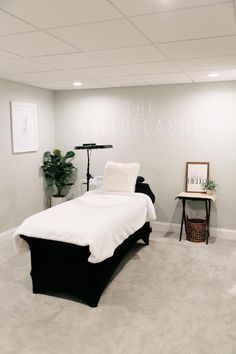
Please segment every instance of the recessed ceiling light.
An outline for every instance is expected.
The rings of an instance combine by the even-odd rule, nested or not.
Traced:
[[[80,82],[73,82],[74,87],[75,86],[79,86],[84,85]]]
[[[219,74],[217,73],[209,73],[207,76],[211,78],[214,78],[219,76]]]

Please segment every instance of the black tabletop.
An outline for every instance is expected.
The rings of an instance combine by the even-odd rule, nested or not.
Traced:
[[[79,146],[75,146],[74,149],[79,149],[77,150],[83,149],[81,150],[86,149],[88,150],[93,149],[98,149],[113,148],[113,146],[111,145],[100,145],[94,144],[90,143],[92,144],[84,144]]]

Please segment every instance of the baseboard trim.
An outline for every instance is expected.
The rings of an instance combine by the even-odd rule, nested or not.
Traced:
[[[175,223],[171,223],[154,221],[151,224],[153,231],[154,232],[158,232],[165,233],[170,232],[179,233],[180,231],[180,224]],[[232,229],[223,229],[211,227],[210,230],[210,235],[213,237],[219,238],[223,239],[236,241],[236,230]]]
[[[177,233],[177,235],[180,231],[180,224],[175,223],[171,223],[154,221],[155,222],[151,222],[152,231],[155,232],[167,233],[168,232]],[[211,227],[210,232],[212,237],[220,238],[223,239],[236,241],[236,230],[232,229],[225,229],[215,228]],[[5,231],[1,233],[0,234],[0,238],[4,237],[8,237],[12,236],[15,231],[18,228],[16,227],[13,228]]]

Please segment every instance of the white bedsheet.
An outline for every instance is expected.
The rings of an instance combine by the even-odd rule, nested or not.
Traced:
[[[84,195],[46,210],[29,217],[22,223],[13,235],[13,240],[15,248],[18,253],[28,251],[29,249],[27,242],[20,237],[20,234],[27,236],[70,243],[82,246],[89,246],[91,254],[88,261],[92,263],[98,263],[113,255],[116,248],[130,235],[142,227],[145,221],[151,221],[156,219],[155,210],[151,200],[147,195],[140,193],[132,193],[106,192],[99,190],[96,190],[85,193]]]

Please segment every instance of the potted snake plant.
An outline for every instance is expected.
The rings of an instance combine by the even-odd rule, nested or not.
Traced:
[[[54,192],[51,197],[51,206],[54,206],[66,200],[66,195],[69,191],[70,187],[75,183],[76,176],[75,175],[77,168],[73,165],[72,160],[76,154],[72,151],[68,151],[64,157],[59,149],[55,149],[52,153],[48,151],[44,153],[43,158],[43,165],[41,166],[43,173],[45,177],[47,187],[52,189]]]

